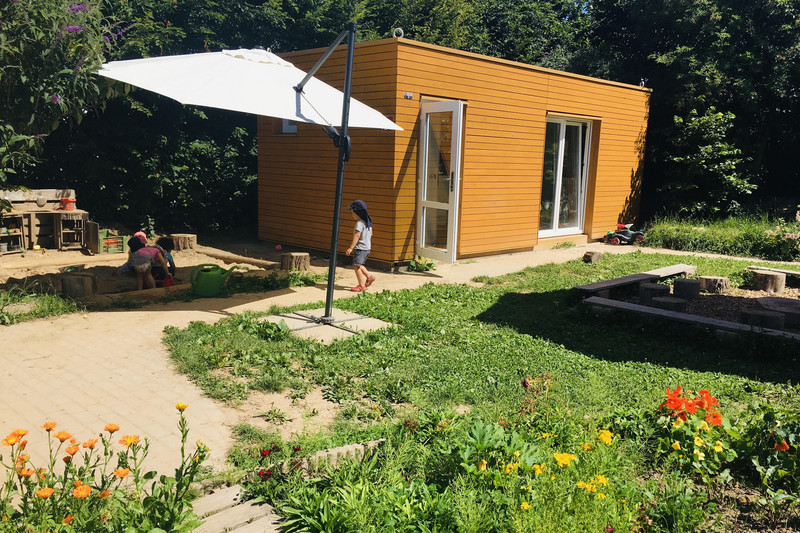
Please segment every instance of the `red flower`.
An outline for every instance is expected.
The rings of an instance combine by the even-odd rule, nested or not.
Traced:
[[[780,444],[775,442],[774,446],[777,451],[785,451],[789,449],[790,447],[786,442],[784,439]]]
[[[294,451],[297,452],[301,451],[301,446],[298,445],[293,448]]]
[[[712,425],[717,426],[722,424],[722,415],[717,411],[713,411],[709,410],[706,414],[705,420]]]
[[[261,455],[264,456],[268,456],[271,452],[272,451],[268,449],[265,449],[261,450]]]

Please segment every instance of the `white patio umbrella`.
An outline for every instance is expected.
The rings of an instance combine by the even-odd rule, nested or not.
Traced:
[[[344,166],[350,155],[349,126],[389,130],[403,130],[379,112],[352,98],[351,92],[356,26],[350,22],[307,74],[272,53],[260,49],[227,51],[110,62],[101,67],[99,74],[167,96],[182,103],[212,107],[321,125],[338,149],[338,157],[325,314],[318,322],[333,324],[332,304],[343,186]],[[343,93],[312,76],[346,37],[348,39],[344,89]]]
[[[241,49],[216,52],[116,61],[104,64],[99,71],[100,75],[161,94],[186,104],[218,108],[327,126],[341,127],[344,93],[312,76],[299,93],[294,89],[307,74],[274,54],[261,49]],[[403,130],[382,114],[351,97],[348,126],[391,130]]]

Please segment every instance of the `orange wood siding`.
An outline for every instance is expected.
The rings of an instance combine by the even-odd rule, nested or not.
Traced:
[[[546,120],[548,116],[584,117],[593,124],[584,231],[591,238],[599,238],[619,220],[636,215],[650,90],[473,54],[403,39],[388,39],[357,44],[352,96],[392,117],[405,131],[392,132],[352,129],[353,155],[345,170],[344,206],[357,197],[366,200],[376,224],[371,258],[391,263],[410,260],[415,250],[416,198],[420,103],[423,98],[460,100],[466,102],[457,254],[462,257],[531,249],[537,242]],[[259,119],[259,234],[262,238],[322,249],[329,248],[332,207],[336,168],[336,149],[318,127],[299,124],[297,136],[276,134],[270,119]],[[339,48],[317,75],[341,90],[344,70],[344,47]],[[309,69],[325,50],[320,49],[284,55],[300,68]],[[340,250],[349,242],[353,223],[345,210],[340,235]]]

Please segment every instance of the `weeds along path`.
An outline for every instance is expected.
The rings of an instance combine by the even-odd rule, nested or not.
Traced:
[[[178,462],[180,437],[175,403],[182,402],[191,405],[186,413],[190,428],[190,443],[200,439],[211,448],[211,466],[217,469],[223,466],[232,438],[230,428],[241,421],[242,411],[221,404],[203,396],[202,391],[174,368],[162,340],[164,326],[185,327],[192,321],[214,322],[226,316],[245,311],[268,311],[273,305],[284,306],[324,301],[325,285],[298,287],[263,294],[239,294],[223,299],[208,299],[152,305],[139,309],[72,314],[0,328],[0,437],[18,428],[28,429],[28,447],[34,466],[45,464],[48,451],[48,435],[39,427],[47,421],[57,421],[57,429],[70,432],[81,442],[97,436],[108,422],[121,427],[117,438],[127,434],[150,438],[150,452],[144,468],[170,474]],[[634,251],[635,247],[618,247],[614,251],[601,243],[575,248],[498,256],[437,267],[436,271],[419,275],[379,273],[373,290],[396,290],[418,287],[425,283],[464,283],[479,275],[495,276],[521,270],[525,267],[580,258],[588,250],[612,251],[618,253]],[[352,269],[337,269],[336,298],[351,297]]]

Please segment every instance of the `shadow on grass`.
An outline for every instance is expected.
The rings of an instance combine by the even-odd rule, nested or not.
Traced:
[[[709,329],[641,316],[628,312],[597,311],[582,303],[571,289],[537,293],[505,293],[490,308],[478,315],[476,319],[489,323],[511,327],[521,333],[543,338],[590,357],[617,362],[625,361],[640,362],[706,372],[717,372],[776,383],[797,382],[800,377],[799,344],[767,338],[756,334],[741,335],[735,341],[722,341]]]

